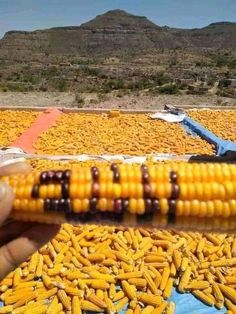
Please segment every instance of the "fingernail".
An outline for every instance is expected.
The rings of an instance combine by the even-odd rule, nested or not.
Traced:
[[[0,184],[0,200],[3,199],[6,194],[6,185],[4,184]]]

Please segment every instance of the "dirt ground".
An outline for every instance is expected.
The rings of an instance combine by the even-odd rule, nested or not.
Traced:
[[[236,106],[236,99],[220,97],[214,95],[210,96],[190,95],[170,95],[148,96],[143,95],[139,96],[133,95],[129,95],[119,98],[112,95],[106,95],[106,100],[99,101],[96,94],[80,94],[84,101],[84,104],[78,104],[75,99],[76,99],[75,94],[71,93],[55,92],[30,92],[24,93],[4,92],[0,93],[0,107],[11,106],[28,106],[32,107],[36,106],[45,107],[58,107],[89,108],[98,108],[109,109],[113,108],[128,109],[144,109],[146,110],[153,109],[153,110],[162,108],[166,104],[170,104],[178,106],[206,107],[211,106],[222,106],[222,108],[226,106]]]

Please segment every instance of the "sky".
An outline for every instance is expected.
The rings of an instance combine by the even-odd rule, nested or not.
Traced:
[[[102,14],[109,10],[117,9],[121,9],[133,14],[145,16],[158,25],[161,26],[167,25],[171,27],[188,28],[198,28],[206,26],[213,22],[224,21],[231,21],[236,22],[236,0],[0,0],[0,39],[6,31],[13,30],[32,30],[48,28],[58,26],[77,26],[93,18],[98,14]]]

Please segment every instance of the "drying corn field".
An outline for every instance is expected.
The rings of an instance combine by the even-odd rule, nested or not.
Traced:
[[[74,154],[102,154],[105,152],[109,154],[144,155],[154,153],[168,153],[185,154],[189,153],[196,154],[214,154],[214,149],[210,144],[198,137],[195,138],[186,134],[183,128],[176,124],[169,124],[163,121],[151,120],[148,115],[140,114],[134,115],[130,114],[114,117],[110,117],[106,114],[97,115],[95,114],[84,114],[70,113],[72,114],[62,115],[56,126],[50,129],[42,135],[36,143],[36,149],[38,153],[59,154],[65,153]],[[79,128],[80,132],[76,132]]]
[[[0,146],[6,146],[12,144],[17,138],[19,136],[33,123],[39,114],[39,113],[34,112],[20,111],[13,111],[7,110],[0,114]]]
[[[26,314],[35,313],[112,313],[145,314],[204,313],[195,311],[179,310],[172,297],[178,290],[180,300],[186,295],[197,299],[206,313],[236,313],[236,235],[182,232],[141,228],[132,228],[91,225],[76,226],[69,224],[63,224],[57,236],[0,282],[0,299],[4,305],[0,309],[0,313]],[[35,152],[39,154],[104,154],[147,155],[155,153],[200,154],[215,155],[215,147],[199,137],[187,134],[181,125],[149,119],[148,114],[109,114],[63,113],[55,124],[39,136],[34,145]],[[222,138],[236,141],[236,111],[221,111],[203,110],[188,112],[191,117]],[[41,113],[9,111],[0,111],[1,128],[0,139],[0,146],[8,146],[33,123]],[[77,161],[54,161],[35,159],[30,161],[33,171],[55,169],[72,169],[95,166],[100,162],[92,161],[82,163]],[[235,206],[235,202],[226,206]]]

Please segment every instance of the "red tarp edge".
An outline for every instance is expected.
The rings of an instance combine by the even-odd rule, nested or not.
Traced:
[[[30,153],[34,153],[35,149],[34,148],[34,144],[40,135],[51,127],[58,119],[63,112],[58,109],[54,108],[48,108],[44,111],[40,115],[32,125],[20,136],[12,143],[12,146],[22,148],[25,152]]]

